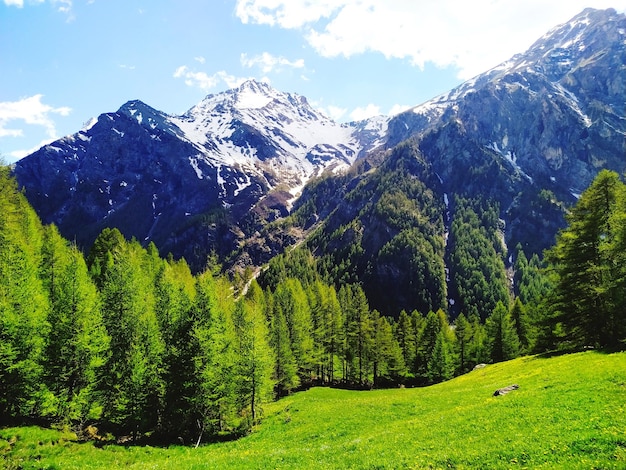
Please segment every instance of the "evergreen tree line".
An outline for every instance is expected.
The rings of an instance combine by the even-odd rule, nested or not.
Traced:
[[[136,438],[149,434],[192,441],[248,431],[260,418],[264,403],[303,387],[325,383],[355,388],[431,384],[470,370],[478,363],[506,360],[522,354],[559,347],[620,346],[626,337],[625,305],[626,279],[626,189],[616,174],[603,171],[569,214],[570,226],[560,234],[556,245],[549,253],[547,270],[535,254],[529,261],[519,247],[515,264],[516,296],[494,296],[483,310],[461,313],[452,323],[443,308],[425,313],[402,311],[396,320],[370,309],[363,287],[357,284],[332,285],[321,278],[313,254],[302,248],[274,258],[259,280],[251,282],[245,292],[239,292],[211,258],[204,272],[194,276],[184,260],[162,259],[153,243],[144,249],[136,240],[127,241],[117,229],[104,229],[86,257],[73,245],[61,237],[55,226],[43,226],[4,167],[0,173],[0,417],[36,416],[82,428],[97,422],[102,429]]]

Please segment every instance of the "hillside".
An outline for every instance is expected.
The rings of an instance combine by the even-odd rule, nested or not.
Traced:
[[[626,352],[610,354],[592,351],[552,357],[526,357],[485,367],[441,384],[421,389],[403,389],[357,392],[317,387],[266,406],[264,422],[249,435],[236,441],[204,445],[196,449],[190,446],[155,447],[82,444],[75,443],[71,434],[36,428],[7,428],[0,430],[0,447],[6,468],[134,468],[390,468],[624,468],[626,464]],[[504,396],[493,397],[494,390],[515,383],[519,389]]]

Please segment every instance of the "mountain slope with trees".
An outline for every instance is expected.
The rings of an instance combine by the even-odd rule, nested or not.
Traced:
[[[184,260],[162,259],[154,243],[144,248],[135,240],[126,240],[117,229],[105,229],[96,240],[85,262],[81,251],[61,237],[53,225],[43,226],[5,167],[0,172],[1,236],[0,279],[0,415],[5,419],[28,417],[50,420],[83,431],[89,423],[98,422],[103,429],[137,440],[149,434],[167,439],[182,435],[195,440],[245,432],[257,423],[267,402],[303,387],[326,384],[354,388],[434,384],[472,369],[478,363],[506,361],[523,353],[558,348],[623,347],[626,342],[624,244],[626,237],[626,186],[616,173],[602,171],[568,216],[569,224],[547,256],[549,277],[545,282],[533,263],[521,261],[519,292],[526,292],[527,305],[507,295],[476,290],[467,296],[480,299],[477,310],[458,315],[453,324],[444,309],[401,311],[396,321],[371,307],[361,284],[348,282],[327,283],[328,267],[304,246],[273,259],[264,275],[242,292],[212,263],[200,274],[194,276]],[[459,200],[470,227],[460,231],[486,244],[466,244],[464,251],[475,245],[494,253],[495,231],[472,235],[477,211],[488,217],[495,212]],[[468,276],[485,275],[491,288],[498,284],[482,268],[472,267]],[[359,186],[365,192],[370,182],[365,178]]]

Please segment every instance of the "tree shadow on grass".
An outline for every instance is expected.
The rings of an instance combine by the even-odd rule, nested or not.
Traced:
[[[562,349],[543,352],[536,355],[535,357],[539,359],[547,359],[560,356],[584,352],[596,352],[602,354],[611,354],[626,351],[626,344],[623,344],[619,346],[606,347],[602,348],[596,348],[592,346],[576,347]]]

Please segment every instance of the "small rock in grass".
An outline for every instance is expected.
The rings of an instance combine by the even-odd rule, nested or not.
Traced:
[[[510,392],[511,391],[519,389],[519,385],[515,384],[506,387],[498,389],[494,392],[493,396],[497,396],[504,395]]]

